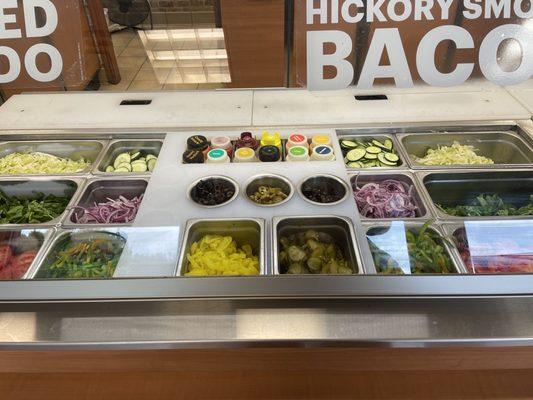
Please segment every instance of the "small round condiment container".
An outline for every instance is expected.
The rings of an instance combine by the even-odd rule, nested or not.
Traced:
[[[204,155],[202,151],[196,150],[187,150],[183,153],[182,160],[184,164],[203,164],[204,162]]]
[[[281,151],[281,137],[279,133],[277,132],[272,133],[265,131],[262,135],[261,142],[261,146],[275,146],[279,148]]]
[[[213,149],[208,152],[206,162],[209,163],[229,163],[230,159],[225,149]]]
[[[304,161],[309,161],[310,157],[309,156],[309,151],[307,147],[299,146],[295,146],[288,149],[286,160],[291,162]]]
[[[286,148],[289,149],[292,147],[297,146],[309,147],[307,136],[300,134],[293,134],[291,135],[290,135],[287,141]]]
[[[244,197],[252,203],[258,206],[265,207],[272,207],[281,205],[287,202],[292,198],[294,191],[293,185],[291,183],[288,179],[282,176],[273,174],[262,174],[250,178],[245,185]],[[286,196],[286,198],[279,202],[275,203],[260,203],[252,200],[251,196],[259,190],[262,186],[278,187]]]
[[[211,139],[211,148],[214,149],[221,149],[225,150],[230,158],[232,157],[232,145],[231,140],[229,137],[225,136],[216,136]]]
[[[317,205],[329,206],[339,204],[347,199],[350,191],[348,185],[343,180],[336,176],[325,174],[312,176],[307,178],[299,185],[298,190],[301,197],[310,203]]]
[[[334,151],[332,147],[324,145],[319,145],[321,146],[316,146],[312,151],[311,157],[311,161],[333,161],[335,158]]]
[[[276,146],[272,145],[267,145],[259,148],[259,160],[262,162],[275,162],[280,161],[281,157],[281,155],[280,148]]]
[[[252,148],[246,147],[241,147],[236,150],[234,156],[234,162],[237,163],[252,162],[256,162],[257,158],[255,152]]]
[[[215,176],[210,176],[199,179],[191,184],[188,189],[187,194],[188,198],[199,206],[207,208],[214,208],[226,205],[236,199],[239,192],[239,188],[236,182],[230,178],[225,176],[213,175]],[[217,186],[219,190],[224,189],[230,192],[231,194],[222,199],[217,199],[214,195],[215,191],[213,190],[213,186]],[[200,193],[205,193],[207,184],[208,188],[208,192],[209,196],[214,196],[211,198],[200,197]],[[216,200],[222,200],[220,202]],[[202,186],[204,187],[202,191]]]
[[[312,138],[311,148],[313,148],[320,145],[331,146],[331,137],[328,135],[322,134],[318,134],[320,135],[314,135]]]

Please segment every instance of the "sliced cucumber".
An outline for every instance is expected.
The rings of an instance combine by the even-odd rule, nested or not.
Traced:
[[[131,172],[128,168],[123,167],[120,167],[116,168],[114,172],[120,173],[124,173]]]
[[[387,166],[396,166],[396,163],[391,161],[387,160],[386,155],[391,153],[381,153],[378,155],[378,159],[381,164]]]
[[[396,154],[392,153],[386,153],[384,156],[386,160],[388,160],[390,162],[397,163],[399,162],[399,158]]]
[[[386,139],[383,143],[385,147],[389,149],[390,150],[394,149],[393,148],[393,143],[391,139]]]
[[[131,158],[129,153],[120,153],[115,159],[113,164],[114,168],[116,168],[123,163],[128,164],[131,162]]]
[[[380,148],[385,150],[389,150],[387,149],[389,148],[382,143],[377,140],[373,139],[375,140],[372,140],[372,145]]]
[[[132,163],[132,171],[135,172],[144,172],[148,170],[148,168],[145,162],[140,162],[136,163]]]
[[[379,154],[382,150],[378,147],[374,146],[371,146],[366,148],[367,153],[375,154]]]
[[[132,171],[132,167],[130,163],[121,163],[115,168],[115,172],[117,172],[120,168],[121,170],[126,169],[127,172],[131,172]],[[124,171],[120,171],[118,172],[122,172]]]
[[[365,157],[366,151],[362,149],[357,148],[352,150],[351,150],[347,153],[346,158],[349,160],[347,161],[353,162],[357,161]]]
[[[115,171],[115,168],[114,167],[110,165],[111,166],[107,166],[105,170],[105,172],[111,173]]]
[[[147,161],[147,167],[150,172],[152,172],[155,168],[157,161],[157,159],[156,158],[152,158]]]
[[[157,160],[157,157],[152,154],[148,154],[146,155],[146,159],[147,163],[150,159],[154,159]]]
[[[378,154],[369,153],[367,152],[365,156],[365,159],[370,160],[374,160],[378,158]]]
[[[347,165],[348,168],[363,168],[364,166],[361,162],[355,161],[357,162],[349,162]]]
[[[139,151],[133,151],[135,152],[131,152],[131,161],[138,159],[140,156],[141,158],[141,152]]]
[[[355,141],[347,140],[341,140],[340,143],[341,147],[345,149],[352,149],[356,147],[357,147],[357,143],[353,142]]]

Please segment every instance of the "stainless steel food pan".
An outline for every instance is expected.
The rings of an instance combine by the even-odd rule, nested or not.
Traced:
[[[82,214],[82,210],[76,209],[75,206],[85,207],[94,205],[94,203],[105,202],[109,199],[117,199],[120,195],[130,199],[144,194],[148,184],[148,179],[134,178],[113,178],[111,179],[108,178],[104,179],[97,179],[89,180],[75,203],[71,208],[62,225],[70,225],[78,227],[97,226],[105,226],[102,224],[77,224],[73,219],[76,213]],[[125,224],[117,224],[120,225],[127,225],[133,223],[133,221]]]
[[[533,193],[533,171],[516,171],[497,170],[481,172],[475,171],[441,172],[427,172],[418,174],[432,203],[434,213],[441,219],[459,220],[466,217],[447,215],[437,204],[447,207],[459,205],[470,205],[480,194],[497,194],[506,202],[518,207],[524,206],[530,202],[530,197]],[[465,218],[483,219],[521,219],[525,216],[497,216],[477,217],[467,217]]]
[[[533,159],[533,153],[531,148],[527,143],[523,141],[519,135],[513,132],[489,132],[475,133],[471,132],[459,133],[443,133],[413,134],[403,134],[398,136],[402,149],[412,168],[417,169],[456,168],[481,168],[510,167],[531,166]],[[487,157],[493,160],[495,164],[473,165],[445,165],[429,166],[423,165],[417,162],[414,157],[423,158],[429,149],[436,149],[439,147],[452,145],[455,141],[463,145],[469,145],[474,147],[478,155]]]
[[[194,219],[187,221],[186,229],[182,243],[180,255],[177,268],[177,276],[183,276],[187,273],[188,265],[187,256],[193,243],[197,242],[206,235],[213,235],[232,236],[239,246],[246,244],[251,246],[253,250],[253,254],[258,256],[260,267],[260,275],[266,275],[266,262],[265,258],[266,252],[265,220],[256,218],[230,218],[226,219]]]
[[[114,159],[121,153],[135,151],[135,150],[142,151],[155,156],[158,157],[163,144],[163,140],[145,139],[138,139],[134,140],[118,140],[112,141],[106,149],[104,154],[97,166],[93,169],[93,173],[97,175],[103,174],[108,175],[124,176],[130,174],[136,175],[143,174],[148,174],[151,172],[147,172],[111,173],[105,172],[106,167],[113,164]]]
[[[363,172],[356,174],[350,176],[350,181],[353,188],[356,183],[359,188],[368,183],[376,183],[391,179],[399,181],[404,184],[407,189],[411,184],[414,188],[412,194],[413,203],[417,206],[416,217],[408,219],[411,220],[426,219],[431,218],[429,207],[426,206],[417,181],[414,176],[406,172],[395,171],[394,173],[377,173]],[[361,219],[366,221],[389,220],[396,220],[400,218],[391,218],[377,219],[364,217],[360,214]]]
[[[329,216],[302,216],[274,217],[273,222],[273,268],[274,274],[281,274],[279,263],[280,242],[280,238],[304,231],[309,230],[313,230],[326,233],[335,239],[335,243],[343,250],[345,259],[347,259],[356,274],[362,274],[364,271],[357,248],[356,243],[355,234],[352,222],[347,218],[327,215]]]
[[[68,158],[76,161],[82,159],[91,162],[91,165],[78,173],[54,174],[55,175],[65,175],[82,174],[90,172],[93,167],[98,161],[104,148],[106,141],[98,140],[40,140],[36,141],[13,141],[0,143],[0,159],[12,153],[17,153],[40,152],[45,153],[64,158]],[[43,175],[41,174],[22,174],[25,175]]]

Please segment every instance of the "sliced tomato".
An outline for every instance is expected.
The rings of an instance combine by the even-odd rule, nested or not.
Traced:
[[[12,249],[10,245],[2,244],[4,245],[0,245],[0,269],[6,268],[11,262],[13,257],[13,253]]]
[[[12,261],[10,266],[7,268],[11,270],[11,279],[20,279],[24,275],[31,265],[37,254],[37,251],[28,251],[14,257]]]

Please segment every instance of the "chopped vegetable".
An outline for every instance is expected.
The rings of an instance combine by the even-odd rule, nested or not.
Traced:
[[[73,207],[78,211],[73,214],[72,219],[73,222],[81,224],[104,224],[127,223],[134,221],[143,199],[143,195],[142,194],[131,199],[121,196],[116,199],[107,198],[107,202],[94,203],[94,206],[84,207],[79,206]]]
[[[239,248],[237,243],[231,236],[209,235],[205,235],[197,242],[193,243],[187,256],[188,265],[186,275],[189,276],[214,276],[259,275],[259,262],[258,257],[253,254],[253,250],[250,245],[245,244]]]
[[[471,273],[485,274],[496,273],[533,273],[533,254],[522,247],[512,238],[496,238],[487,236],[487,242],[483,246],[479,246],[472,252],[469,245],[467,232],[463,227],[454,233],[454,235],[459,253],[467,269]]]
[[[382,142],[375,139],[365,142],[356,141],[349,139],[340,139],[340,145],[345,159],[346,167],[351,168],[391,167],[399,166],[401,163],[399,156],[394,152],[392,140],[386,139]]]
[[[7,244],[2,244],[0,247],[0,280],[12,280],[21,279],[33,262],[37,254],[37,250],[29,250],[16,255],[11,245]]]
[[[0,190],[0,224],[33,224],[49,222],[63,213],[71,198],[40,193],[30,198],[10,197]]]
[[[12,153],[0,159],[0,174],[56,174],[75,173],[83,171],[91,165],[90,161],[86,161],[82,158],[77,161],[65,158],[58,157],[50,154],[39,152],[32,152],[28,153]]]
[[[335,239],[330,235],[324,232],[319,232],[312,230],[286,236],[282,236],[280,239],[281,250],[279,254],[279,271],[283,274],[354,274],[353,266],[345,259],[343,252],[339,246],[335,243]]]
[[[356,181],[353,185],[354,196],[360,213],[364,218],[412,218],[417,216],[418,208],[413,200],[414,186],[397,180],[390,179],[380,182],[374,182],[368,183],[359,188]]]
[[[469,205],[445,206],[438,204],[437,205],[442,211],[449,215],[456,216],[465,216],[469,217],[480,216],[524,216],[533,215],[533,195],[530,196],[529,203],[521,207],[517,207],[511,204],[504,202],[497,194],[491,195],[485,194],[481,194]]]
[[[477,155],[473,146],[467,145],[462,145],[455,140],[451,146],[440,146],[436,149],[428,149],[426,155],[421,158],[414,156],[412,156],[416,163],[424,165],[469,165],[494,164],[493,160],[487,157]]]
[[[152,172],[155,168],[157,160],[156,156],[144,151],[134,150],[130,152],[124,152],[117,155],[111,164],[105,167],[105,172],[125,173],[132,172],[142,173],[147,171]]]
[[[382,274],[400,274],[409,273],[413,274],[428,273],[436,274],[451,273],[455,272],[452,262],[443,244],[443,239],[435,232],[428,229],[429,225],[432,221],[428,221],[420,230],[409,228],[405,228],[405,239],[399,237],[393,242],[389,242],[382,246],[378,246],[372,239],[373,235],[367,235],[368,240],[377,271]],[[403,250],[398,252],[398,246],[405,247],[407,259],[401,260],[404,255]],[[401,240],[405,240],[402,244]]]
[[[249,196],[252,201],[259,204],[276,204],[281,202],[287,198],[287,194],[283,192],[281,188],[277,187],[265,186],[260,186],[255,193]]]
[[[108,278],[112,277],[123,249],[124,245],[124,239],[99,239],[79,241],[71,240],[61,246],[56,253],[55,259],[52,264],[43,267],[37,274],[37,278],[62,279],[89,279]]]

